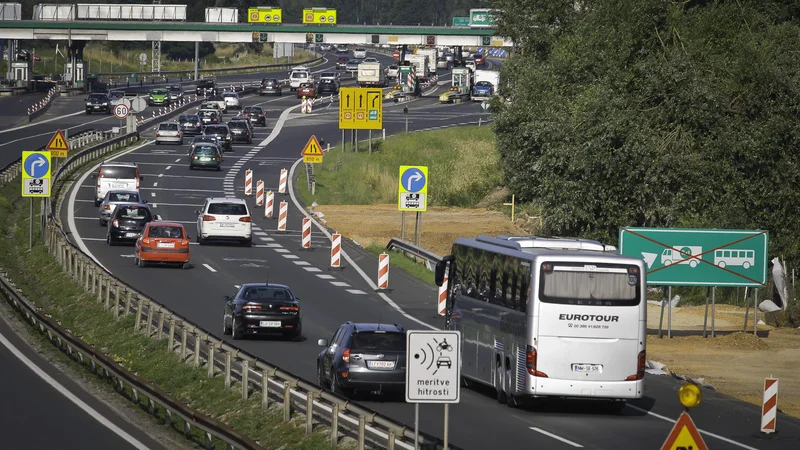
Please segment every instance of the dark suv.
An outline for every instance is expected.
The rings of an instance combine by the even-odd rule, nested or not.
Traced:
[[[261,81],[258,93],[259,95],[263,95],[270,94],[280,96],[282,95],[282,88],[280,83],[277,79],[273,78],[265,78]]]
[[[232,141],[237,142],[245,142],[249,144],[252,143],[252,139],[251,128],[248,123],[246,117],[241,119],[233,119],[228,122],[228,126],[230,130],[232,137]]]
[[[232,135],[230,130],[228,126],[223,124],[217,125],[206,125],[203,130],[203,135],[208,136],[217,136],[222,147],[224,151],[232,151]]]
[[[318,344],[326,348],[317,357],[318,384],[338,394],[347,396],[356,391],[375,392],[402,392],[405,388],[406,356],[406,331],[396,324],[356,323],[347,322],[338,329],[329,342],[324,339],[319,339]]]
[[[154,216],[151,211],[149,205],[142,203],[122,203],[117,205],[108,223],[106,241],[108,245],[112,246],[122,242],[135,243],[138,239],[139,235],[147,223],[156,220],[160,220],[159,216]]]
[[[216,93],[216,88],[214,80],[206,79],[199,79],[196,84],[196,90],[195,92],[197,96],[204,95],[210,95]]]
[[[86,100],[86,108],[85,110],[87,115],[93,112],[102,112],[108,114],[110,114],[112,111],[111,101],[106,93],[92,93]]]

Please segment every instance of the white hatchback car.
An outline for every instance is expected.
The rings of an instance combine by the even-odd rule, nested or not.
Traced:
[[[199,244],[204,244],[210,240],[228,240],[237,241],[246,246],[250,246],[252,241],[252,222],[251,215],[245,200],[238,198],[222,197],[220,198],[207,198],[200,209],[195,211],[197,215],[197,235],[196,239]]]
[[[242,109],[241,100],[239,94],[235,92],[225,92],[223,96],[227,109],[235,109],[240,110]]]
[[[172,121],[168,122],[162,123],[155,127],[155,144],[157,145],[163,142],[168,142],[175,143],[179,145],[183,145],[183,133],[180,128],[180,124],[177,122]]]
[[[357,59],[362,59],[366,58],[366,49],[362,47],[357,47],[353,52],[353,57]]]

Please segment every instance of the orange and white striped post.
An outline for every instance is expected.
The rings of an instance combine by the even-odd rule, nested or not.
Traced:
[[[279,214],[278,227],[278,231],[286,231],[287,223],[288,207],[288,203],[284,201],[280,202]]]
[[[265,218],[273,218],[274,212],[274,195],[273,191],[267,191],[266,195],[265,214]]]
[[[307,249],[311,247],[311,220],[308,218],[303,218],[302,223],[302,248]]]
[[[383,253],[379,256],[378,279],[378,289],[388,289],[389,269],[389,261],[390,259],[388,253]]]
[[[286,169],[281,169],[280,176],[279,189],[279,193],[282,194],[286,194],[287,182],[288,177],[288,173]]]
[[[252,170],[248,169],[245,172],[245,187],[244,192],[246,196],[252,195],[252,182],[253,174]]]
[[[437,308],[439,316],[444,316],[446,311],[446,302],[448,286],[448,279],[446,274],[442,286],[438,290],[438,303]]]
[[[776,432],[776,422],[778,387],[779,386],[778,379],[774,378],[765,378],[764,383],[763,402],[761,424],[761,432],[769,434]]]
[[[258,180],[257,182],[256,197],[256,202],[257,206],[261,206],[264,205],[264,183],[262,180]]]
[[[341,234],[332,234],[331,261],[331,268],[341,268],[341,260],[340,256],[341,250]]]

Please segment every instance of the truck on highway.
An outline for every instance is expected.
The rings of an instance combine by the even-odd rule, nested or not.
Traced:
[[[427,58],[428,70],[425,77],[432,77],[437,74],[437,70],[438,50],[435,48],[421,48],[416,50],[416,55],[423,55]]]
[[[468,101],[473,90],[474,80],[474,75],[471,69],[464,67],[453,67],[451,75],[451,85],[448,92],[442,93],[439,98],[440,103],[452,103],[457,99],[460,101]]]
[[[472,91],[472,101],[478,101],[487,100],[496,95],[499,84],[499,80],[500,76],[499,72],[487,70],[476,70],[474,80],[475,82]]]
[[[418,80],[423,81],[427,80],[430,70],[428,64],[428,59],[426,55],[413,54],[405,55],[405,60],[411,63],[414,67],[415,72]]]
[[[360,87],[382,87],[386,86],[386,79],[382,64],[378,63],[368,63],[362,63],[358,65],[357,82]]]

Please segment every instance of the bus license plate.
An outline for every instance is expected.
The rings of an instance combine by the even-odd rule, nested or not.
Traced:
[[[582,373],[602,373],[603,366],[598,364],[572,364],[572,371]]]
[[[267,327],[274,328],[282,326],[280,321],[260,321],[260,327]]]
[[[371,368],[389,369],[393,369],[395,365],[395,361],[367,361],[368,367]]]

